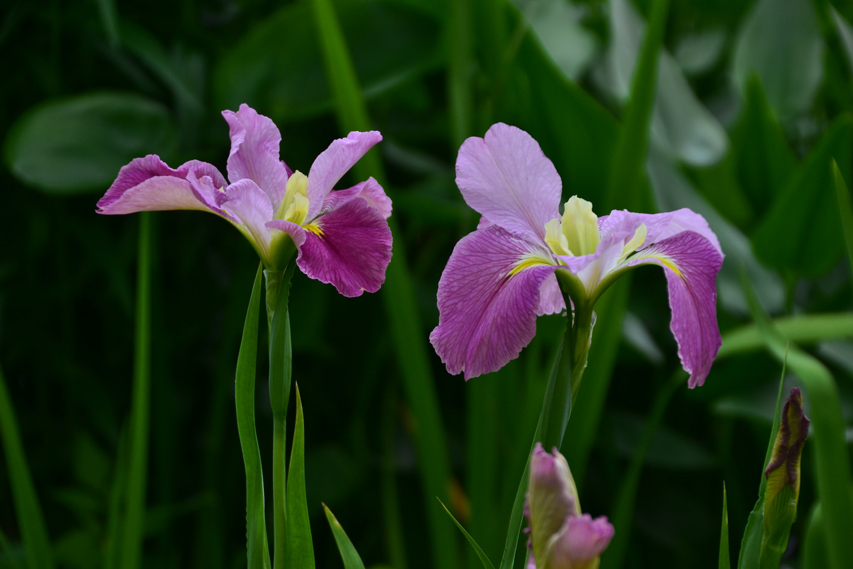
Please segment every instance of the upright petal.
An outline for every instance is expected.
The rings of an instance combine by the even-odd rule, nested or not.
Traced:
[[[378,131],[360,132],[352,131],[347,137],[333,141],[329,147],[316,158],[309,171],[307,193],[309,201],[308,219],[311,219],[319,213],[328,193],[350,168],[371,148],[383,138]]]
[[[278,207],[284,195],[288,176],[287,167],[279,159],[280,132],[271,119],[258,113],[246,104],[242,104],[236,113],[229,110],[221,111],[229,126],[232,146],[227,163],[228,179],[233,183],[245,179],[252,180],[267,195],[274,210]]]
[[[709,372],[713,361],[721,345],[721,339],[716,316],[716,278],[723,261],[723,256],[709,239],[693,231],[683,231],[637,252],[635,256],[630,258],[626,265],[656,264],[664,268],[668,286],[669,302],[672,312],[671,329],[679,347],[678,352],[684,369],[690,373],[689,387],[701,386]]]
[[[155,155],[149,155],[143,158],[136,158],[121,169],[117,178],[98,203],[98,214],[125,214],[143,211],[177,210],[186,209],[191,210],[212,211],[208,201],[195,193],[191,184],[187,179],[188,173],[224,181],[221,175],[211,164],[195,161],[188,162],[176,170],[171,168]]]
[[[348,189],[329,192],[324,201],[321,209],[321,213],[335,209],[350,200],[360,197],[367,201],[368,205],[374,208],[386,219],[392,214],[392,202],[385,193],[383,189],[375,179],[371,177],[366,181],[358,184]]]
[[[438,294],[439,324],[430,335],[430,340],[449,373],[457,374],[464,370],[466,380],[498,369],[516,357],[535,335],[535,324],[543,283],[556,269],[556,265],[533,265],[509,276],[525,257],[536,252],[536,245],[497,226],[472,232],[457,243],[439,282]]]
[[[272,207],[265,193],[251,179],[243,179],[227,187],[225,191],[225,197],[221,204],[221,209],[228,214],[239,221],[235,224],[246,236],[257,250],[265,264],[269,262],[269,257],[271,234],[265,224],[273,218]]]
[[[510,232],[539,243],[544,243],[545,224],[552,219],[559,217],[559,204],[561,196],[561,180],[552,162],[545,156],[537,142],[527,133],[517,128],[501,123],[492,126],[483,138],[471,137],[465,141],[459,151],[456,165],[457,183],[467,204],[490,221]]]
[[[351,199],[337,208],[325,213],[311,223],[305,225],[305,239],[300,248],[297,263],[300,269],[311,278],[334,285],[340,294],[349,297],[360,296],[364,291],[376,292],[384,282],[386,269],[391,259],[392,236],[386,220],[376,208],[372,207],[364,199]]]
[[[563,527],[553,541],[546,566],[549,569],[572,569],[582,567],[589,567],[589,563],[601,555],[609,544],[614,534],[614,529],[605,516],[594,519],[587,513],[580,516],[567,518]]]

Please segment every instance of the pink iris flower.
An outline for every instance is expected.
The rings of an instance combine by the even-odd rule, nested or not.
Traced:
[[[227,110],[222,113],[230,128],[231,150],[227,162],[228,182],[213,164],[192,160],[173,170],[155,155],[135,159],[121,169],[116,180],[98,203],[98,214],[125,214],[143,211],[172,210],[198,210],[211,212],[229,221],[251,242],[267,269],[282,270],[295,251],[299,268],[309,277],[335,286],[342,295],[351,297],[378,290],[384,281],[386,268],[391,258],[392,238],[387,219],[391,214],[391,201],[373,177],[346,190],[331,191],[336,183],[369,149],[382,139],[379,132],[352,132],[345,138],[336,140],[315,159],[307,177],[299,171],[293,172],[279,158],[280,131],[271,120],[243,103],[237,112]]]
[[[609,216],[595,217],[590,203],[572,196],[560,215],[561,178],[534,138],[520,129],[500,123],[492,126],[483,138],[471,137],[460,148],[456,166],[456,181],[467,204],[482,215],[479,227],[456,244],[438,285],[439,324],[429,338],[451,375],[464,372],[465,380],[497,370],[516,357],[535,335],[536,316],[563,311],[566,307],[557,276],[576,305],[581,302],[588,306],[621,274],[640,265],[658,265],[665,271],[672,314],[671,329],[678,343],[682,366],[690,374],[689,387],[702,386],[721,344],[716,315],[716,277],[724,259],[718,240],[703,217],[687,209],[657,214],[642,214],[613,210]]]

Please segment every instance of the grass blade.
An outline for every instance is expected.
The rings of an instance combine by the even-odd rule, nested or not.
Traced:
[[[323,506],[328,522],[332,531],[342,559],[344,564],[345,569],[364,569],[364,565],[360,557],[340,524],[327,506],[324,503]]]
[[[132,405],[131,409],[129,459],[126,483],[126,508],[121,543],[120,566],[125,569],[136,569],[141,566],[142,545],[145,528],[145,506],[147,479],[150,400],[150,354],[151,332],[150,310],[151,296],[151,259],[153,234],[151,213],[142,213],[140,219],[139,247],[138,254],[135,343]]]
[[[289,568],[313,569],[315,564],[305,484],[304,455],[304,418],[300,393],[297,384],[296,389],[296,414],[292,448],[288,473],[287,492],[287,545],[285,566]]]
[[[624,207],[632,211],[652,211],[654,202],[651,193],[644,195],[639,193],[648,151],[650,125],[657,91],[658,70],[666,23],[669,0],[655,0],[637,64],[633,74],[630,99],[624,111],[622,127],[611,162],[611,173],[605,190],[602,211],[607,211],[619,207]]]
[[[50,542],[41,508],[31,476],[21,440],[16,417],[1,369],[0,370],[0,435],[2,439],[16,513],[26,554],[27,564],[31,569],[49,569],[54,567]]]
[[[721,532],[718,569],[730,569],[731,567],[729,546],[727,500],[725,485],[725,482],[723,488],[723,500],[721,526]]]
[[[853,270],[853,204],[847,187],[843,177],[835,160],[833,158],[832,165],[834,183],[843,232],[851,270]]]
[[[814,455],[816,463],[817,492],[821,502],[826,531],[826,539],[831,569],[841,569],[848,566],[849,560],[853,558],[853,540],[849,540],[849,532],[853,524],[853,495],[850,491],[851,471],[845,438],[845,427],[838,390],[833,377],[823,364],[792,344],[787,351],[787,364],[803,382],[811,402]],[[759,304],[751,285],[745,280],[746,287],[752,313],[772,354],[783,362],[786,356],[786,342]]]
[[[253,286],[239,350],[236,371],[235,399],[238,430],[246,474],[247,512],[247,552],[249,569],[270,569],[270,562],[264,508],[264,495],[262,465],[255,424],[255,377],[258,342],[258,325],[262,285],[262,263],[257,272]]]
[[[406,251],[394,216],[388,219],[392,234],[396,236],[393,258],[387,269],[382,297],[391,327],[391,331],[406,398],[412,410],[418,429],[415,441],[424,488],[423,499],[427,514],[434,558],[432,565],[446,569],[452,569],[459,566],[456,535],[447,524],[433,500],[436,496],[447,501],[449,494],[450,468],[448,454],[426,348],[425,335],[417,305],[413,283],[408,268]],[[336,114],[343,130],[370,130],[370,124],[364,100],[331,0],[312,0],[328,78],[334,95]],[[372,176],[384,185],[385,177],[377,154],[373,151],[365,155],[353,168],[359,180]]]
[[[485,569],[494,569],[493,565],[486,555],[474,539],[456,519],[443,503],[439,499],[439,501],[447,514],[462,533],[476,553],[483,565]]]

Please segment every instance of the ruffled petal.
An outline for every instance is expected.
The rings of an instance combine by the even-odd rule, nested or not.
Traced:
[[[609,544],[614,534],[614,529],[605,516],[594,519],[587,513],[580,516],[567,518],[560,532],[556,535],[551,547],[547,567],[554,569],[570,569],[585,565],[601,555]]]
[[[308,219],[311,219],[320,212],[327,196],[334,186],[365,153],[383,138],[378,131],[360,132],[352,131],[347,137],[333,141],[330,146],[317,157],[312,165],[308,176],[307,195],[309,202]]]
[[[246,236],[251,242],[265,262],[269,261],[271,234],[265,224],[273,219],[272,207],[266,194],[250,179],[243,179],[228,186],[225,191],[225,197],[220,206],[224,213],[239,221],[235,224]]]
[[[716,317],[716,277],[724,259],[715,244],[701,234],[691,231],[682,231],[674,236],[667,238],[637,252],[626,264],[630,266],[645,264],[655,264],[664,268],[668,286],[669,302],[672,312],[671,329],[679,347],[678,352],[683,368],[690,373],[689,387],[702,386],[721,345],[721,338]]]
[[[217,211],[211,208],[208,197],[197,193],[187,179],[188,174],[200,177],[207,177],[224,185],[224,179],[215,167],[209,164],[197,161],[188,162],[176,170],[171,168],[155,155],[135,159],[121,169],[117,178],[97,204],[99,214],[125,214],[144,211],[185,210]]]
[[[647,232],[644,245],[648,245],[668,238],[685,231],[692,231],[704,237],[722,254],[718,239],[702,216],[686,208],[674,211],[655,214],[646,214],[634,213],[622,210],[613,210],[609,216],[599,217],[599,229],[602,235],[602,239],[611,235],[618,235],[625,238],[630,239],[640,225],[646,224]]]
[[[525,237],[538,243],[544,243],[545,223],[559,216],[559,202],[561,198],[561,180],[553,164],[543,153],[538,143],[527,133],[517,128],[501,123],[492,126],[483,138],[471,137],[465,141],[459,151],[456,165],[457,183],[467,204],[493,223],[512,233]]]
[[[383,189],[375,179],[371,177],[366,181],[358,184],[349,189],[343,190],[331,191],[326,197],[321,209],[321,213],[335,209],[347,202],[358,197],[365,199],[369,205],[377,210],[386,219],[392,214],[392,203],[389,197],[385,193]]]
[[[370,206],[366,200],[352,199],[337,208],[327,212],[305,227],[305,239],[299,248],[298,266],[309,277],[335,286],[339,293],[348,297],[360,296],[364,291],[376,292],[384,282],[386,269],[391,259],[392,237],[387,221],[376,208]]]
[[[498,369],[516,357],[534,336],[537,310],[540,304],[541,288],[547,277],[553,274],[557,267],[550,265],[536,265],[526,268],[511,276],[508,275],[527,255],[538,252],[536,245],[497,226],[493,226],[469,234],[457,243],[439,282],[438,294],[439,324],[430,335],[430,341],[450,374],[457,374],[463,371],[466,380]]]
[[[288,176],[287,167],[279,159],[280,132],[271,119],[258,113],[246,104],[242,104],[236,113],[229,110],[221,112],[230,127],[231,149],[227,164],[228,179],[233,183],[246,179],[252,180],[268,196],[272,209],[277,209],[284,195]]]

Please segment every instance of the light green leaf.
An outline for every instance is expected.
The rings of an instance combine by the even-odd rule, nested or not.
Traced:
[[[817,314],[778,318],[773,321],[774,326],[785,339],[800,344],[809,344],[841,338],[853,338],[853,314],[847,313],[837,313],[833,314]],[[755,324],[749,324],[726,332],[723,336],[723,344],[717,357],[722,358],[737,354],[750,352],[762,348],[765,344],[759,327]]]
[[[728,529],[728,522],[727,501],[725,483],[723,486],[723,503],[722,508],[721,531],[719,555],[718,569],[730,569],[731,566],[730,559]]]
[[[33,108],[14,123],[5,142],[4,158],[12,173],[23,182],[48,193],[65,195],[91,191],[103,193],[115,178],[119,169],[137,157],[156,152],[167,161],[176,147],[177,137],[168,111],[159,104],[134,94],[116,93],[90,93],[63,100],[53,100]]]
[[[314,556],[305,486],[304,452],[304,419],[300,392],[297,384],[296,389],[296,414],[292,448],[288,473],[287,492],[287,535],[286,558],[285,566],[303,569],[314,569]]]
[[[38,497],[32,479],[18,428],[17,420],[1,368],[0,371],[0,430],[10,483],[12,488],[12,496],[29,569],[52,569],[54,565],[51,545]]]
[[[592,60],[598,47],[595,36],[579,23],[583,12],[580,6],[561,0],[515,0],[517,4],[545,51],[566,76],[574,81],[584,72]]]
[[[822,512],[821,504],[818,502],[813,508],[810,514],[806,527],[804,540],[802,557],[803,563],[802,565],[803,569],[824,569],[830,566],[828,555],[826,539],[826,527]]]
[[[784,119],[808,110],[822,79],[823,70],[822,57],[824,46],[813,4],[808,0],[760,0],[746,22],[739,35],[734,55],[734,75],[741,92],[746,92],[748,80],[752,74],[757,72],[766,91],[770,105],[780,118]]]
[[[493,565],[486,555],[474,539],[456,519],[440,499],[439,501],[447,514],[462,533],[475,552],[482,563],[485,569],[494,569]]]
[[[324,511],[339,550],[345,569],[364,569],[364,565],[359,555],[340,524],[327,506],[323,504]]]

